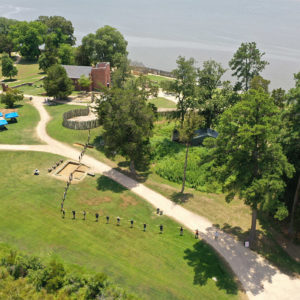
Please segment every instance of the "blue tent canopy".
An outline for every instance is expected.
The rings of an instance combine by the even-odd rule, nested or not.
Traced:
[[[3,115],[0,111],[0,117],[3,117]]]
[[[0,126],[4,126],[8,124],[6,120],[2,119],[0,119]]]
[[[5,114],[5,118],[7,119],[20,117],[19,116],[17,112],[16,112],[10,112],[12,113]]]

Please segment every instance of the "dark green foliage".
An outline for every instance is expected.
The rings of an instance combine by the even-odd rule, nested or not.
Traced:
[[[13,61],[9,56],[8,54],[3,54],[1,58],[2,74],[5,77],[10,77],[10,79],[18,74],[18,70],[17,69],[14,65]]]
[[[4,53],[3,52],[10,54],[8,55],[11,56],[11,52],[14,51],[15,47],[15,44],[12,37],[10,33],[10,27],[18,23],[18,21],[17,20],[9,19],[2,17],[0,17],[0,53]]]
[[[123,62],[124,56],[127,57],[127,42],[124,38],[122,34],[116,29],[110,26],[105,26],[98,29],[95,34],[89,34],[82,39],[82,44],[77,50],[76,60],[77,64],[85,65],[89,65],[93,63],[102,62],[110,62],[112,67],[119,67]]]
[[[39,58],[40,52],[39,46],[40,46],[44,43],[44,39],[47,29],[45,25],[39,22],[34,21],[30,22],[24,22],[20,22],[15,25],[11,26],[11,34],[18,50],[19,50],[22,56],[29,60],[35,60]]]
[[[285,186],[283,179],[284,174],[290,178],[293,172],[293,168],[288,162],[278,141],[278,136],[280,132],[280,119],[279,112],[274,103],[273,99],[261,89],[259,91],[251,90],[244,95],[242,101],[238,103],[223,113],[220,123],[218,127],[219,136],[214,142],[214,148],[211,156],[215,159],[216,173],[216,177],[223,186],[223,190],[227,195],[225,200],[230,201],[237,195],[248,205],[252,208],[253,214],[250,241],[254,241],[256,227],[256,220],[257,210],[260,209],[271,213],[280,219],[286,215],[287,211],[283,214],[284,205],[279,200],[279,196],[283,193]]]
[[[58,63],[58,59],[56,57],[53,53],[49,51],[46,51],[40,55],[38,62],[39,64],[39,69],[43,70],[45,72],[52,66]]]
[[[26,299],[77,299],[77,298],[90,300],[104,297],[110,299],[118,299],[122,300],[137,299],[134,295],[127,294],[124,290],[114,285],[110,282],[105,274],[99,273],[88,277],[80,274],[75,274],[66,270],[63,264],[53,259],[46,265],[42,264],[39,258],[32,256],[23,255],[11,250],[9,254],[1,258],[0,267],[0,279],[5,279],[7,288],[9,289],[8,285],[14,283],[15,288],[19,287],[23,290],[23,294]],[[5,273],[6,271],[12,278],[10,279]],[[0,297],[2,288],[0,284]]]
[[[195,107],[196,81],[197,73],[195,67],[195,59],[191,58],[187,60],[183,57],[179,56],[176,62],[178,68],[172,71],[175,80],[168,81],[162,82],[162,87],[165,91],[170,92],[174,94],[178,100],[177,105],[177,117],[180,121],[182,126],[185,116],[186,112],[191,108]]]
[[[143,169],[147,167],[150,159],[150,146],[149,139],[152,135],[152,131],[154,118],[154,114],[151,106],[147,104],[144,98],[144,93],[142,90],[131,88],[123,89],[113,88],[104,92],[99,100],[99,105],[98,114],[104,130],[103,137],[105,146],[104,147],[104,151],[109,157],[113,157],[117,154],[119,154],[130,160],[130,168],[133,174],[136,166],[139,169]]]
[[[257,48],[255,42],[250,42],[248,43],[242,43],[241,45],[234,55],[229,64],[230,67],[233,72],[233,76],[237,77],[239,81],[237,83],[237,89],[243,89],[247,91],[250,87],[250,83],[254,76],[256,76],[260,74],[268,64],[268,62],[261,59],[266,54],[261,52]]]
[[[269,87],[270,81],[265,79],[262,77],[258,75],[257,75],[253,77],[250,83],[250,88],[253,89],[257,90],[262,89],[265,93],[269,93]]]
[[[64,65],[73,65],[75,62],[75,55],[74,57],[75,52],[75,48],[74,48],[68,44],[61,44],[57,51],[57,55],[60,60],[60,63]]]
[[[47,75],[45,79],[44,80],[44,87],[46,91],[48,96],[52,96],[56,98],[63,99],[64,99],[72,93],[73,89],[73,84],[71,79],[69,79],[64,68],[62,66],[58,65],[52,65],[47,71]]]
[[[65,19],[64,17],[60,16],[40,16],[37,21],[47,26],[47,34],[52,36],[55,47],[58,48],[60,44],[65,44],[74,45],[76,40],[76,39],[73,34],[74,34],[74,29],[71,21]]]
[[[88,90],[91,85],[91,81],[90,78],[86,77],[87,76],[82,75],[78,81],[79,84],[81,88],[85,89],[83,90]]]
[[[16,102],[23,100],[24,97],[22,92],[16,89],[8,89],[7,91],[1,94],[0,95],[0,102],[4,104],[9,108],[13,108]]]

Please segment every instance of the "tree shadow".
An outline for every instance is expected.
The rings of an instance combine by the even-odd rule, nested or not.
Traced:
[[[200,241],[193,245],[193,249],[187,249],[183,252],[185,253],[184,259],[187,260],[187,264],[194,269],[194,284],[202,286],[206,284],[209,279],[216,281],[216,286],[220,289],[225,290],[227,294],[231,294],[236,295],[238,292],[238,286],[233,275],[227,270],[225,265],[220,259],[213,249],[208,244],[203,241]]]
[[[155,145],[155,151],[158,155],[160,159],[161,159],[167,156],[171,156],[176,154],[183,150],[186,147],[183,145],[178,143],[171,140],[171,136],[170,139],[165,138],[161,141]]]
[[[179,204],[185,203],[190,199],[194,197],[194,195],[190,193],[184,193],[178,192],[174,192],[171,196],[171,200],[176,203]]]
[[[118,183],[106,176],[101,175],[97,180],[97,189],[103,191],[108,191],[108,190],[112,191],[116,193],[121,193],[127,190],[127,189]]]
[[[14,78],[10,79],[6,79],[2,80],[3,83],[12,82],[18,81],[17,80],[16,78],[12,79]]]

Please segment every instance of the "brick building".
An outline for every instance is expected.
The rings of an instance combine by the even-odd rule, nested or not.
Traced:
[[[110,86],[111,82],[110,73],[110,63],[106,62],[97,63],[96,67],[86,66],[64,65],[62,65],[65,69],[69,78],[73,81],[75,88],[76,91],[82,90],[78,82],[79,78],[83,75],[90,79],[91,81],[91,85],[89,89],[89,91],[100,89],[104,86],[105,87]]]

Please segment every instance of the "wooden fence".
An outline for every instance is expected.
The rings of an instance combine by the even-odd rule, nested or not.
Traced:
[[[70,129],[81,130],[86,130],[98,127],[100,126],[100,121],[97,119],[90,120],[86,121],[73,120],[69,120],[75,117],[84,116],[90,115],[89,114],[89,108],[84,108],[86,109],[76,109],[68,111],[63,114],[63,126]]]

